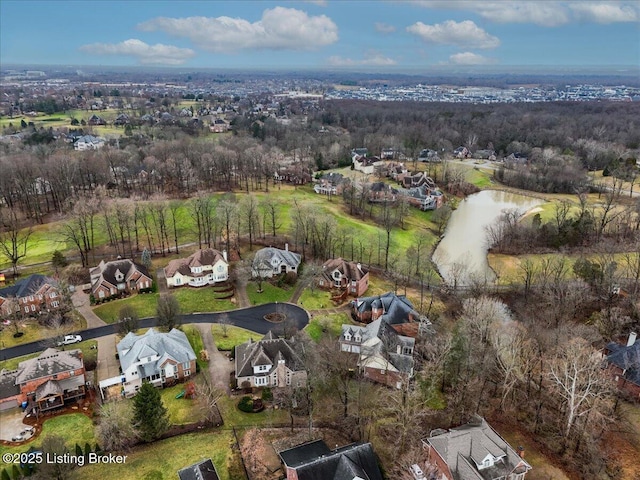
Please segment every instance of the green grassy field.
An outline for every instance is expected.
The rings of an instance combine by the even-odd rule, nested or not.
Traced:
[[[332,305],[331,300],[330,292],[316,288],[313,293],[307,287],[303,292],[298,302],[299,305],[308,310],[314,310],[326,307]]]
[[[246,342],[250,339],[257,340],[261,339],[263,335],[242,328],[229,325],[227,327],[226,338],[223,334],[222,326],[212,323],[211,328],[216,347],[221,351],[231,351],[235,346]]]
[[[0,445],[0,455],[7,452],[12,453],[23,452],[29,449],[32,445],[38,447],[41,445],[43,439],[48,435],[54,434],[60,436],[65,439],[67,447],[75,454],[75,443],[79,444],[83,448],[87,442],[94,448],[96,441],[94,430],[94,426],[90,418],[83,414],[79,413],[75,413],[57,416],[43,421],[42,433],[31,442],[17,447],[11,447]]]
[[[286,423],[289,419],[288,413],[284,410],[266,409],[258,413],[248,413],[240,411],[237,407],[240,397],[231,397],[223,396],[218,402],[218,406],[222,415],[225,425],[229,426],[232,425],[237,427],[248,426],[268,427],[273,424]]]
[[[74,331],[82,330],[86,328],[86,321],[82,316],[71,312],[70,317],[73,321],[64,325],[60,330],[56,330],[45,327],[41,325],[34,319],[30,319],[23,321],[18,321],[19,330],[23,335],[17,338],[13,336],[15,332],[15,327],[13,323],[10,326],[0,325],[0,348],[6,348],[36,341],[43,341],[43,349],[47,339],[57,335],[70,333]]]
[[[200,352],[204,350],[204,343],[201,335],[199,330],[196,326],[192,325],[183,325],[182,330],[186,335],[197,357],[196,361],[200,371],[206,370],[209,364],[208,360],[203,360],[200,356]]]
[[[289,300],[293,292],[293,288],[289,287],[287,289],[278,287],[266,281],[262,283],[262,292],[258,293],[258,288],[256,282],[248,282],[246,289],[249,299],[252,305],[258,305],[275,302],[285,302]]]
[[[187,434],[156,442],[152,444],[138,447],[127,453],[126,465],[106,464],[85,466],[74,471],[70,479],[81,480],[99,480],[115,478],[122,480],[175,480],[178,470],[207,458],[211,458],[217,470],[221,480],[234,480],[241,477],[236,476],[242,471],[239,457],[232,447],[235,443],[232,432],[228,430],[222,431],[211,431]]]
[[[176,398],[176,396],[185,389],[185,384],[178,384],[178,385],[160,390],[162,401],[168,412],[169,419],[172,425],[180,425],[192,423],[199,421],[204,420],[205,415],[203,410],[196,399]]]

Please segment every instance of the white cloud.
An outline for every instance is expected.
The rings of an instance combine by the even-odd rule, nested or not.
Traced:
[[[333,66],[391,66],[397,64],[396,60],[389,57],[386,57],[378,52],[372,51],[364,54],[363,59],[359,60],[356,60],[339,56],[332,56],[328,58],[328,63]]]
[[[542,0],[537,1],[529,0],[481,1],[456,0],[417,0],[410,3],[428,8],[467,11],[476,13],[486,20],[497,23],[531,23],[547,27],[557,27],[575,21],[588,21],[600,23],[628,22],[637,20],[640,15],[637,2],[600,1],[596,2],[587,1],[583,2],[572,1]]]
[[[639,15],[637,6],[625,5],[610,3],[577,2],[568,5],[578,19],[585,21],[590,21],[603,24],[607,24],[621,22],[634,22],[638,20]]]
[[[328,4],[327,0],[303,0],[306,1],[308,3],[317,4],[315,5],[322,6],[327,6]]]
[[[134,57],[142,64],[148,65],[152,64],[173,65],[179,65],[184,63],[190,58],[195,57],[195,52],[188,48],[180,48],[175,46],[160,44],[150,45],[138,39],[130,39],[116,44],[97,43],[81,46],[80,50],[91,54],[100,55],[125,55]]]
[[[374,25],[375,29],[378,33],[387,34],[392,33],[396,31],[396,27],[395,26],[380,22],[376,22]]]
[[[310,16],[304,11],[291,8],[276,7],[264,11],[261,20],[252,23],[242,18],[220,17],[197,17],[175,18],[159,17],[139,24],[138,28],[145,31],[154,31],[159,30],[175,36],[188,38],[202,49],[219,53],[226,53],[249,49],[267,49],[308,50],[331,44],[338,40],[338,27],[327,15]]]
[[[425,41],[429,43],[454,45],[462,47],[485,48],[494,48],[500,45],[500,41],[497,37],[490,35],[472,21],[468,20],[460,22],[456,22],[451,19],[440,24],[429,25],[419,22],[407,27],[407,31],[419,36]]]
[[[487,57],[477,54],[470,52],[464,52],[460,53],[454,54],[449,57],[449,63],[459,65],[484,65],[497,63],[495,59]]]

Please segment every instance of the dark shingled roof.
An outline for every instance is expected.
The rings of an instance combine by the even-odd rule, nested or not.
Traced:
[[[19,386],[15,382],[18,372],[16,371],[4,371],[4,369],[0,375],[0,399],[5,399],[19,394],[20,390]]]
[[[382,295],[371,297],[361,297],[353,301],[357,311],[361,313],[371,311],[373,307],[377,309],[382,308],[385,312],[382,316],[386,322],[391,325],[405,323],[409,320],[409,315],[411,314],[418,319],[419,314],[408,299],[403,295],[397,295],[392,292],[388,292]]]
[[[35,294],[43,285],[47,284],[58,287],[57,281],[50,277],[38,274],[35,274],[20,280],[13,285],[0,289],[0,298],[6,298],[10,297],[21,298]]]
[[[352,480],[358,477],[364,480],[383,480],[376,456],[370,443],[362,444],[353,444],[330,451],[323,441],[318,441],[281,452],[280,455],[285,465],[296,470],[298,480]],[[286,459],[292,459],[296,464],[290,464]],[[317,449],[318,455],[312,456]],[[295,451],[301,449],[300,453]]]
[[[271,364],[273,369],[276,365],[279,358],[284,359],[287,367],[293,371],[301,371],[305,369],[303,363],[292,347],[293,342],[275,337],[272,332],[268,332],[261,341],[255,342],[249,341],[243,344],[236,346],[236,376],[240,377],[253,376],[253,365],[267,365]],[[271,369],[267,372],[261,372],[267,376],[271,371]]]
[[[322,266],[323,270],[322,275],[328,282],[333,282],[334,280],[331,276],[332,273],[337,270],[345,277],[350,281],[359,281],[362,277],[368,273],[368,269],[365,268],[360,264],[356,262],[349,262],[339,257],[339,258],[327,260]]]
[[[219,480],[219,477],[211,459],[207,459],[179,470],[178,475],[180,480]]]
[[[31,380],[54,375],[60,373],[83,368],[82,351],[78,349],[74,350],[62,351],[52,348],[48,348],[41,354],[38,357],[20,362],[18,368],[18,374],[16,378],[16,383],[21,384]]]
[[[606,348],[610,353],[607,357],[607,361],[621,368],[624,372],[624,378],[628,381],[640,386],[640,340],[636,340],[633,345],[629,346],[619,344],[615,342],[609,343]]]
[[[102,263],[90,271],[92,277],[99,273],[101,277],[92,284],[95,286],[99,284],[104,280],[115,286],[119,283],[129,280],[136,270],[140,272],[149,278],[152,278],[146,267],[129,259],[116,260],[116,261]],[[118,271],[124,275],[124,280],[116,280],[115,276]]]

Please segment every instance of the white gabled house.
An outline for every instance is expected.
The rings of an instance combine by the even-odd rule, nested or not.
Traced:
[[[164,270],[166,281],[168,287],[178,287],[186,285],[197,287],[214,284],[228,280],[228,264],[226,251],[221,252],[211,248],[198,250],[188,258],[172,260]]]

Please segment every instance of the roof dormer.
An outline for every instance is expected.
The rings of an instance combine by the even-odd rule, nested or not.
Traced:
[[[124,280],[124,274],[118,269],[117,269],[114,275],[116,281],[120,282]]]

